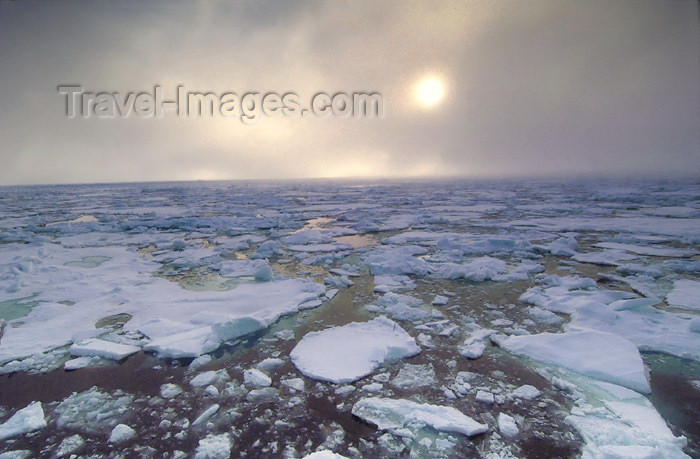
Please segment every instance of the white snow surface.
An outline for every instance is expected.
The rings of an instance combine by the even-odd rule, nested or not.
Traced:
[[[414,339],[397,324],[383,315],[368,322],[354,323],[317,332],[311,332],[304,336],[290,354],[292,361],[299,371],[308,377],[340,384],[351,382],[368,375],[385,362],[390,362],[418,354],[420,350]]]

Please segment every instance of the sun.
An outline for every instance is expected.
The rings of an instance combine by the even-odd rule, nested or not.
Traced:
[[[431,75],[422,78],[414,85],[414,97],[416,102],[421,106],[425,108],[432,108],[436,106],[444,99],[446,92],[446,87],[443,79],[437,76]]]

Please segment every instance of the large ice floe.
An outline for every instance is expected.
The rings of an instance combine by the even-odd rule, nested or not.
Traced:
[[[309,377],[340,384],[351,382],[368,375],[384,363],[415,355],[421,352],[414,339],[409,335],[396,323],[385,317],[378,317],[371,321],[363,323],[355,323],[307,334],[290,353],[291,359],[300,372]]]

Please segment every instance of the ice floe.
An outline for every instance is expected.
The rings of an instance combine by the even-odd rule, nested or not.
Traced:
[[[380,316],[371,321],[362,323],[354,323],[317,332],[311,332],[303,337],[290,354],[293,364],[306,376],[335,383],[342,384],[357,380],[371,373],[386,361],[393,361],[418,354],[420,351],[414,339],[397,324],[388,318]]]
[[[412,437],[422,428],[429,427],[439,431],[452,432],[472,436],[486,432],[489,429],[487,425],[480,423],[465,415],[453,407],[417,403],[411,400],[374,397],[361,399],[352,407],[352,414],[376,426],[381,430],[386,430],[396,435]]]
[[[635,345],[629,341],[610,333],[594,331],[575,331],[558,334],[546,333],[524,336],[512,336],[502,342],[502,346],[511,352],[548,363],[558,365],[598,379],[620,385],[644,393],[649,393],[650,389],[643,362]]]
[[[19,410],[15,413],[6,421],[0,425],[0,441],[40,429],[47,426],[41,402],[32,402],[27,406]]]

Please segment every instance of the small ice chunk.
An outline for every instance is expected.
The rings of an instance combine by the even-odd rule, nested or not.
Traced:
[[[211,362],[213,360],[212,359],[211,355],[207,354],[203,354],[193,360],[188,367],[189,370],[196,370],[201,367]]]
[[[120,360],[141,350],[139,347],[111,342],[95,338],[72,344],[70,348],[70,354],[77,357],[86,356],[97,356],[114,360]]]
[[[217,435],[211,434],[200,440],[195,453],[195,459],[227,459],[231,456],[232,443],[229,434],[223,434]]]
[[[202,387],[218,383],[219,381],[228,380],[228,374],[225,369],[214,371],[207,371],[199,374],[193,378],[190,382],[191,385],[195,387]]]
[[[285,341],[293,340],[295,338],[294,331],[290,329],[286,329],[275,333],[274,336],[278,339]]]
[[[80,357],[66,361],[64,364],[64,370],[71,371],[88,367],[99,361],[100,357],[92,357],[84,356]]]
[[[487,404],[493,404],[495,401],[494,395],[490,392],[482,390],[478,390],[477,394],[476,395],[476,401]]]
[[[526,312],[537,321],[544,324],[556,324],[564,322],[563,318],[548,310],[536,306],[524,308]]]
[[[128,441],[136,435],[136,431],[129,426],[124,424],[117,424],[113,429],[110,435],[109,442],[112,443],[122,443]]]
[[[266,387],[264,388],[251,390],[246,396],[246,400],[250,402],[259,402],[267,400],[275,399],[279,396],[279,392],[276,388],[270,387]]]
[[[346,395],[346,394],[354,392],[356,389],[354,386],[350,385],[344,385],[337,387],[334,392],[338,395]]]
[[[257,369],[253,368],[244,371],[244,381],[247,386],[258,387],[267,387],[271,386],[272,382],[271,378],[261,371]]]
[[[175,384],[171,383],[167,383],[160,386],[160,396],[166,399],[171,399],[177,396],[183,392],[182,388]]]
[[[443,306],[448,304],[449,299],[445,296],[440,295],[436,295],[434,299],[432,300],[431,304],[435,306]]]
[[[56,452],[56,457],[62,457],[70,455],[75,452],[85,444],[85,440],[78,434],[76,434],[69,437],[64,438],[60,444]]]
[[[504,413],[500,413],[498,417],[498,424],[499,430],[504,437],[508,438],[512,438],[518,435],[519,429],[516,423],[514,418]]]
[[[467,357],[469,359],[476,359],[480,358],[483,354],[485,350],[486,346],[483,341],[474,341],[463,347],[459,349],[459,353],[463,356]]]
[[[354,323],[317,332],[308,333],[290,353],[294,365],[306,376],[339,384],[351,382],[368,375],[386,361],[393,361],[418,354],[420,350],[414,339],[397,324],[388,318],[381,316],[369,322]]]
[[[204,392],[208,395],[213,396],[215,396],[214,397],[219,395],[219,391],[214,385],[210,385],[206,387]]]
[[[538,389],[531,385],[526,384],[515,389],[512,393],[514,397],[523,399],[527,400],[531,400],[539,396],[541,393]]]
[[[379,392],[383,388],[383,384],[376,382],[368,384],[362,386],[361,390],[367,392],[374,393]]]
[[[44,418],[44,414],[41,402],[35,401],[24,408],[18,411],[9,419],[4,423],[0,425],[0,441],[46,427],[47,424]]]
[[[303,392],[305,387],[305,384],[302,378],[291,378],[289,379],[284,379],[280,381],[282,385],[283,385],[290,388],[291,389],[299,392]]]
[[[429,426],[439,431],[460,433],[469,436],[477,435],[488,430],[488,425],[479,423],[452,407],[427,404],[421,404],[405,399],[391,399],[376,397],[360,399],[352,408],[352,414],[384,430],[397,434],[409,432],[413,429]]]
[[[284,361],[278,358],[267,358],[257,364],[256,367],[258,369],[265,372],[273,370],[278,367],[283,365]]]
[[[329,450],[320,450],[322,451],[318,451],[308,454],[301,459],[348,459],[347,457],[333,452]]]
[[[220,406],[219,404],[214,404],[208,408],[201,414],[192,422],[191,426],[197,426],[202,424],[209,420],[219,410]]]

